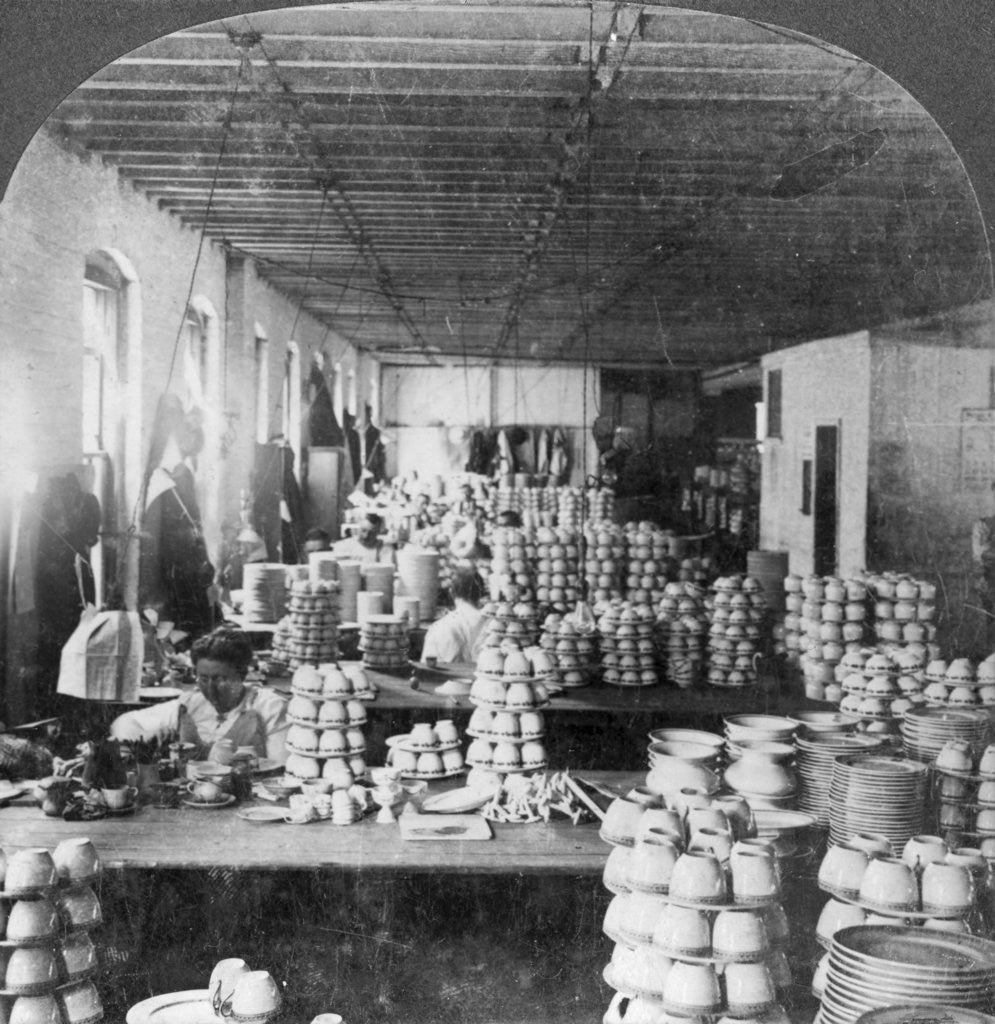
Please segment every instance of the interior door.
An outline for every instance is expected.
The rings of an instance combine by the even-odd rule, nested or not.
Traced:
[[[839,514],[838,501],[838,472],[839,428],[836,424],[815,427],[815,450],[813,490],[814,530],[814,571],[816,575],[835,575],[838,557],[838,547],[837,543]]]

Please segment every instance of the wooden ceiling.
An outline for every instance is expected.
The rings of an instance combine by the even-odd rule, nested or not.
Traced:
[[[483,358],[708,367],[748,360],[774,348],[884,322],[951,309],[990,295],[989,255],[976,200],[958,158],[933,120],[902,88],[867,64],[827,44],[751,22],[657,5],[517,0],[394,3],[380,1],[241,15],[159,39],[104,68],[62,103],[49,121],[76,144],[98,154],[182,221],[258,261],[262,276],[352,343],[392,362]]]

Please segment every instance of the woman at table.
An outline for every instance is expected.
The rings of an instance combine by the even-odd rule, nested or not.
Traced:
[[[196,672],[197,686],[176,699],[121,715],[111,723],[111,738],[127,741],[148,740],[178,734],[180,741],[195,743],[195,759],[207,759],[216,741],[228,738],[234,747],[252,746],[258,756],[285,762],[285,738],[288,727],[285,702],[277,693],[245,683],[245,679],[253,657],[251,642],[245,633],[236,628],[221,627],[195,641],[191,649],[191,658]]]

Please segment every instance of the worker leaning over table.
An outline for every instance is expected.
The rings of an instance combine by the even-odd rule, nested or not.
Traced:
[[[286,760],[285,739],[288,726],[285,701],[274,692],[246,683],[245,679],[253,658],[253,650],[248,636],[237,628],[221,627],[195,641],[190,652],[196,675],[197,687],[170,701],[120,715],[110,725],[111,738],[127,741],[162,739],[178,733],[180,741],[196,743],[195,759],[206,759],[217,740],[230,739],[234,747],[253,746],[257,755],[282,762]]]

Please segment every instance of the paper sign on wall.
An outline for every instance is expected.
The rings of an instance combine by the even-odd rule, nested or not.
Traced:
[[[986,408],[982,409],[962,409],[961,438],[961,489],[967,491],[986,491],[995,479],[995,409]]]

